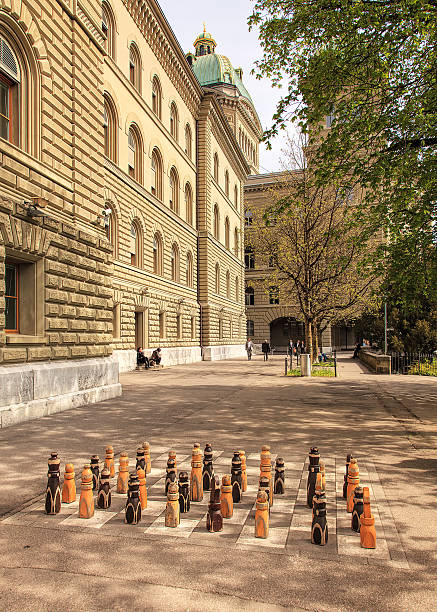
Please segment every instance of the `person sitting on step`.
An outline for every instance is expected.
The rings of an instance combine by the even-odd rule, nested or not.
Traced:
[[[144,363],[145,369],[149,369],[149,361],[148,357],[144,354],[144,351],[142,347],[138,347],[137,350],[137,367],[140,368]]]
[[[161,361],[161,348],[156,348],[152,353],[150,360],[150,365],[160,365]]]

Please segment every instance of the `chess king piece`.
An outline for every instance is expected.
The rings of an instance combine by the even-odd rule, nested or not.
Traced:
[[[371,513],[370,502],[370,493],[368,487],[363,487],[363,502],[364,508],[363,513],[360,518],[360,539],[361,547],[366,548],[376,548],[376,542],[375,519]]]
[[[172,459],[174,462],[174,466],[176,470],[176,476],[177,474],[177,460],[176,451],[174,450],[170,450],[168,454],[168,459]]]
[[[73,464],[67,463],[65,467],[63,487],[62,490],[62,503],[70,504],[76,500],[76,489],[74,468]]]
[[[359,484],[359,471],[358,464],[356,459],[352,457],[349,466],[348,476],[347,499],[347,512],[351,513],[353,510],[354,490]]]
[[[347,500],[347,492],[348,480],[347,482],[349,466],[352,455],[351,454],[347,454],[346,465],[346,469],[344,477],[343,490],[343,498]]]
[[[317,447],[311,447],[309,454],[308,479],[307,480],[307,506],[311,509],[313,504],[312,502],[315,492],[315,487],[317,476],[320,470],[319,465],[320,455],[319,451]]]
[[[141,508],[139,488],[140,488],[140,483],[136,472],[132,472],[129,477],[128,490],[128,496],[126,504],[125,513],[125,523],[132,524],[138,524],[141,519]]]
[[[137,450],[136,459],[136,470],[140,469],[144,470],[146,469],[145,452],[143,447],[139,447]]]
[[[193,448],[191,465],[192,467],[190,481],[190,497],[191,501],[199,502],[203,500],[203,491],[202,468],[202,453],[200,449],[200,445],[196,443]]]
[[[357,486],[354,491],[354,500],[352,513],[351,524],[351,529],[359,533],[360,529],[360,517],[363,513],[364,509],[363,498],[363,490],[361,486]]]
[[[239,451],[234,451],[234,455],[232,459],[231,475],[232,493],[233,503],[240,503],[242,496],[242,492],[241,488],[242,482],[241,457],[240,459]]]
[[[268,445],[263,445],[261,450],[260,459],[260,474],[262,471],[263,466],[269,466],[271,469],[271,459],[270,446]]]
[[[322,460],[320,460],[319,463],[320,472],[321,476],[321,485],[323,490],[326,491],[326,481],[325,466],[325,462]]]
[[[167,495],[169,484],[172,482],[176,482],[177,480],[177,473],[175,465],[175,461],[174,459],[169,457],[167,461],[166,473],[165,488],[165,495]]]
[[[203,490],[208,492],[211,488],[211,482],[214,476],[213,459],[213,453],[212,448],[210,443],[207,443],[204,450],[203,463]]]
[[[274,494],[285,494],[285,467],[283,458],[277,457],[275,465],[274,488]]]
[[[180,523],[180,512],[179,497],[178,484],[174,481],[169,484],[167,495],[167,501],[165,513],[165,527],[177,527]]]
[[[143,444],[143,447],[145,455],[145,467],[146,475],[151,472],[151,463],[150,446],[149,442],[145,441]]]
[[[315,488],[315,494],[313,498],[312,526],[311,529],[311,543],[323,546],[327,544],[328,540],[328,526],[326,516],[326,497],[322,482],[322,474],[319,472],[317,476]]]
[[[137,473],[139,481],[139,494],[140,500],[141,510],[147,509],[147,495],[146,478],[146,474],[144,469],[138,468]]]
[[[211,484],[211,488],[210,499],[207,516],[207,530],[210,532],[218,532],[223,530],[223,519],[221,513],[220,487],[220,483],[219,476],[215,475],[212,480]]]
[[[241,461],[242,473],[242,492],[246,492],[247,490],[247,470],[246,459],[246,455],[244,450],[240,450],[239,453]]]
[[[129,471],[129,459],[127,453],[124,452],[120,454],[119,461],[119,472],[117,482],[117,493],[123,494],[127,493],[128,489]]]
[[[220,500],[221,508],[221,514],[223,518],[231,518],[233,514],[233,503],[232,492],[231,475],[226,474],[222,477],[221,496]]]
[[[92,487],[93,485],[93,475],[91,469],[90,464],[85,464],[81,476],[81,491],[79,503],[79,517],[86,519],[92,518],[94,515],[94,503]]]
[[[269,487],[269,492],[268,497],[269,501],[269,505],[272,506],[273,504],[274,497],[273,492],[273,480],[271,468],[271,465],[263,464],[265,465],[261,465],[261,474],[260,478],[264,478],[263,477],[268,479]]]
[[[259,489],[257,496],[256,504],[255,521],[255,537],[264,539],[268,537],[269,529],[269,502],[267,494],[265,490]]]
[[[179,499],[180,513],[186,513],[190,511],[190,500],[189,477],[188,472],[182,470],[179,475]]]
[[[98,508],[102,509],[106,509],[110,508],[111,504],[110,475],[110,470],[106,467],[104,467],[101,473],[100,478],[99,489],[97,499],[97,504]]]
[[[52,515],[59,513],[61,508],[60,474],[60,460],[56,452],[52,452],[50,457],[48,460],[48,478],[45,503],[45,510],[47,514]]]
[[[271,506],[269,497],[270,495],[270,479],[266,476],[261,476],[259,480],[259,491],[263,490],[266,494],[267,498],[269,502],[269,514],[270,512],[270,506]]]
[[[107,446],[106,448],[105,461],[105,467],[109,470],[111,478],[116,476],[115,475],[114,455],[114,451],[112,446]]]
[[[93,477],[93,490],[98,490],[99,488],[100,471],[99,466],[99,456],[97,455],[93,455],[90,460],[91,470]]]

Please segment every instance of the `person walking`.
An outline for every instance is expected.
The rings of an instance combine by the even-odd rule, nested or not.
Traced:
[[[251,339],[252,338],[248,338],[246,344],[246,350],[248,358],[248,360],[250,360],[252,359],[253,347],[253,343]]]
[[[264,361],[268,361],[268,356],[270,352],[270,345],[267,339],[262,344],[262,350],[264,357]]]
[[[292,356],[293,354],[293,350],[294,346],[292,338],[291,340],[290,338],[288,344],[287,349],[288,355]]]

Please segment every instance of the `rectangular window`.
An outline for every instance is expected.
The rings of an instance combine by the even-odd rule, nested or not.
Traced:
[[[18,288],[19,284],[18,269],[18,265],[7,263],[5,267],[5,282],[6,292],[5,296],[6,316],[6,321],[5,332],[19,332],[19,293]]]
[[[196,334],[196,328],[195,317],[191,317],[191,338],[194,339]]]
[[[162,312],[159,315],[159,335],[161,339],[164,339],[165,337],[165,314],[166,313]]]
[[[177,337],[179,340],[182,336],[182,319],[181,315],[177,315],[176,320],[176,329]]]
[[[10,132],[10,87],[4,81],[0,80],[0,137],[9,140]]]

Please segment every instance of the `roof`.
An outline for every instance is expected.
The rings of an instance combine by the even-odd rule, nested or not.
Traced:
[[[239,75],[232,65],[228,57],[214,53],[195,57],[192,66],[193,71],[202,86],[212,85],[219,83],[235,85],[241,96],[247,99],[253,105],[252,98],[244,85]]]

